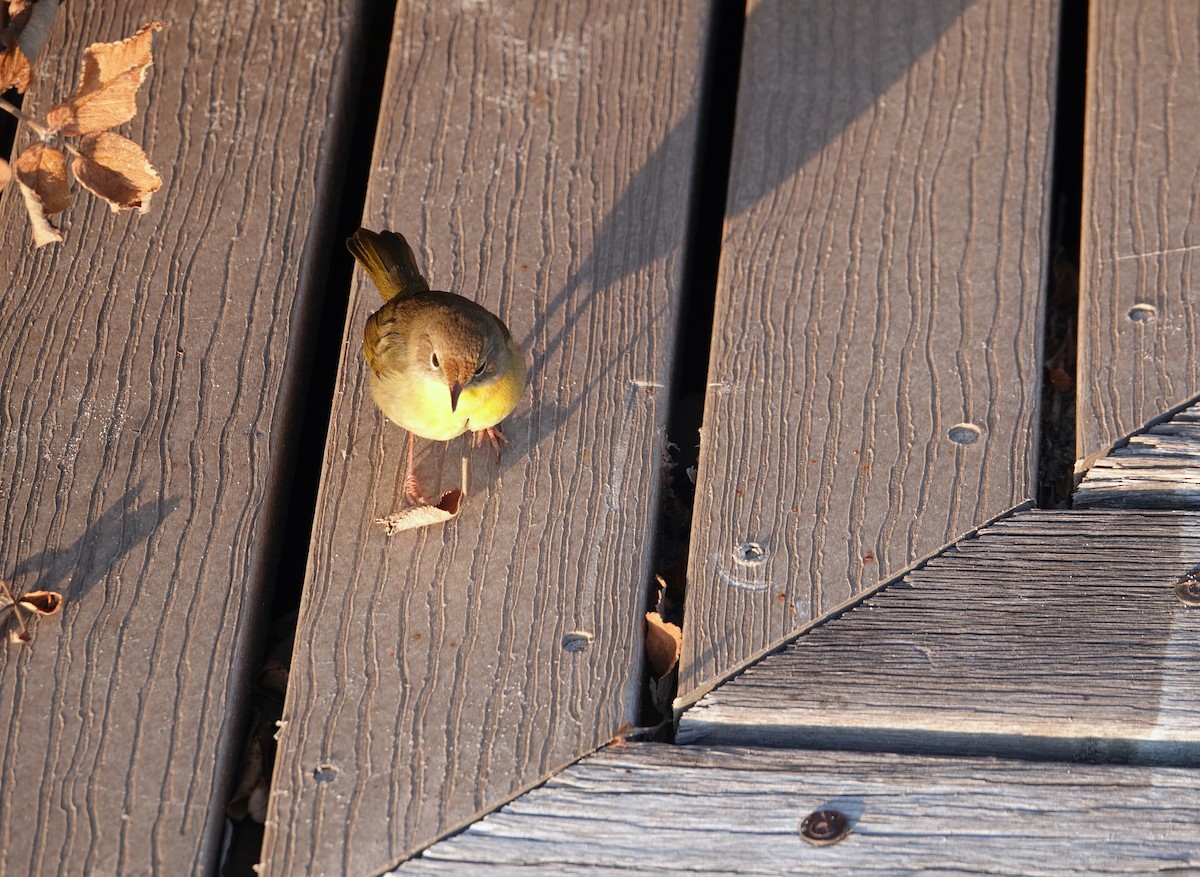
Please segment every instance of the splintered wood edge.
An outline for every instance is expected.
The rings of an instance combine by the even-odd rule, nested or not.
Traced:
[[[1076,487],[1072,505],[1077,508],[1200,508],[1200,396],[1152,420],[1137,431],[1126,436],[1102,454],[1077,464]]]

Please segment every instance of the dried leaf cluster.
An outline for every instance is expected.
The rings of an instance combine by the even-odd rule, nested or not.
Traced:
[[[164,26],[159,22],[148,22],[131,37],[114,43],[94,43],[85,50],[79,81],[74,93],[48,111],[45,123],[30,119],[6,103],[1,107],[19,115],[41,138],[18,155],[10,166],[0,158],[0,187],[15,176],[29,213],[36,247],[63,240],[51,218],[72,204],[66,153],[50,144],[57,139],[72,156],[70,171],[82,186],[106,201],[114,211],[134,209],[143,214],[149,209],[151,195],[161,187],[162,180],[139,145],[110,129],[132,120],[137,115],[136,96],[152,63],[153,34]],[[40,48],[58,5],[57,0],[0,0],[0,94],[12,88],[23,94],[33,82],[30,47]],[[77,146],[62,138],[78,138]]]
[[[7,583],[0,579],[0,635],[7,634],[10,641],[16,643],[28,643],[31,638],[30,622],[37,618],[56,614],[62,607],[64,600],[62,595],[56,591],[37,590],[14,596]]]

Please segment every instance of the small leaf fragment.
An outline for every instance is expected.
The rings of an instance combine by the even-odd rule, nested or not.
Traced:
[[[240,821],[248,815],[261,824],[263,820],[256,813],[256,791],[265,785],[264,779],[266,759],[264,755],[260,729],[261,717],[256,716],[249,741],[243,758],[238,785],[226,807],[226,814],[234,820]]]
[[[93,44],[85,50],[79,83],[75,91],[67,100],[51,109],[46,117],[51,130],[70,136],[79,136],[111,128],[133,119],[137,115],[136,96],[153,61],[151,52],[154,33],[164,26],[156,21],[142,26],[134,36],[118,42]]]
[[[39,196],[45,215],[53,215],[67,208],[72,203],[73,197],[68,186],[66,170],[66,158],[64,153],[41,142],[35,142],[19,155],[13,165],[19,182],[31,189]]]
[[[72,163],[72,170],[81,185],[108,202],[114,212],[127,209],[137,209],[142,215],[148,211],[151,195],[162,187],[162,179],[149,162],[141,147],[129,139],[108,130],[83,137],[79,145],[79,154]]]
[[[462,505],[463,493],[460,488],[454,488],[440,496],[435,503],[427,505],[419,505],[396,512],[382,518],[375,519],[375,523],[383,526],[386,535],[391,536],[406,530],[416,529],[451,520],[458,515]]]
[[[648,685],[651,702],[661,716],[670,716],[672,711],[672,701],[676,685],[675,675],[682,647],[682,633],[679,625],[664,620],[657,611],[646,612],[645,650],[647,663],[650,671]]]
[[[64,600],[62,594],[54,591],[41,590],[24,593],[19,600],[18,606],[35,615],[42,617],[54,615],[61,610]]]
[[[8,640],[14,643],[29,643],[32,637],[30,628],[26,621],[26,615],[31,619],[56,614],[63,606],[63,598],[60,593],[52,591],[32,591],[15,598],[6,581],[0,580],[0,634],[7,630]]]
[[[648,679],[648,691],[651,705],[659,716],[668,717],[672,715],[673,709],[673,703],[676,686],[674,678],[670,674],[660,679]]]
[[[659,680],[674,669],[680,656],[682,643],[682,633],[678,625],[664,621],[657,611],[646,612],[646,656],[653,676]]]
[[[11,19],[16,19],[26,11],[36,0],[7,0],[8,14]]]
[[[24,93],[32,83],[32,67],[22,50],[16,46],[0,51],[0,93],[14,87],[19,93]]]
[[[24,184],[20,184],[21,191],[31,223],[35,248],[39,248],[52,243],[61,242],[63,238],[61,233],[50,221],[45,214],[41,202],[36,193]]]
[[[0,188],[4,188],[8,184],[12,177],[11,166],[4,160],[0,158]]]
[[[38,141],[26,149],[19,155],[13,166],[31,221],[35,246],[39,248],[47,244],[62,241],[62,235],[47,217],[63,211],[74,200],[67,183],[65,154]]]

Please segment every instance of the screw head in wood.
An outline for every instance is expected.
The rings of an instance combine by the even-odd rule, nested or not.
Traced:
[[[586,651],[591,648],[594,639],[594,635],[588,631],[580,630],[575,630],[564,635],[562,639],[562,648],[569,653],[578,653]]]
[[[1129,320],[1136,323],[1144,323],[1149,322],[1155,319],[1157,315],[1157,309],[1154,305],[1146,303],[1138,303],[1131,307],[1127,315]]]
[[[800,835],[807,843],[817,846],[824,846],[836,843],[845,838],[850,832],[850,826],[847,817],[838,810],[818,810],[806,816],[800,825]]]
[[[761,543],[750,541],[745,541],[734,547],[734,561],[747,566],[756,566],[766,562],[768,555],[768,549]]]
[[[1200,606],[1200,570],[1195,570],[1186,574],[1178,580],[1174,587],[1174,594],[1180,602],[1188,606]]]
[[[972,423],[962,422],[954,425],[949,428],[947,435],[951,442],[960,445],[968,445],[973,444],[981,437],[982,431],[978,426]]]

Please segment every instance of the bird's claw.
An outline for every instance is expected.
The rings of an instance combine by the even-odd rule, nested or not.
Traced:
[[[476,448],[480,446],[485,438],[489,441],[495,451],[497,462],[499,462],[501,455],[501,449],[503,444],[508,442],[507,437],[503,434],[498,425],[480,430],[474,431],[472,437],[472,447]]]

